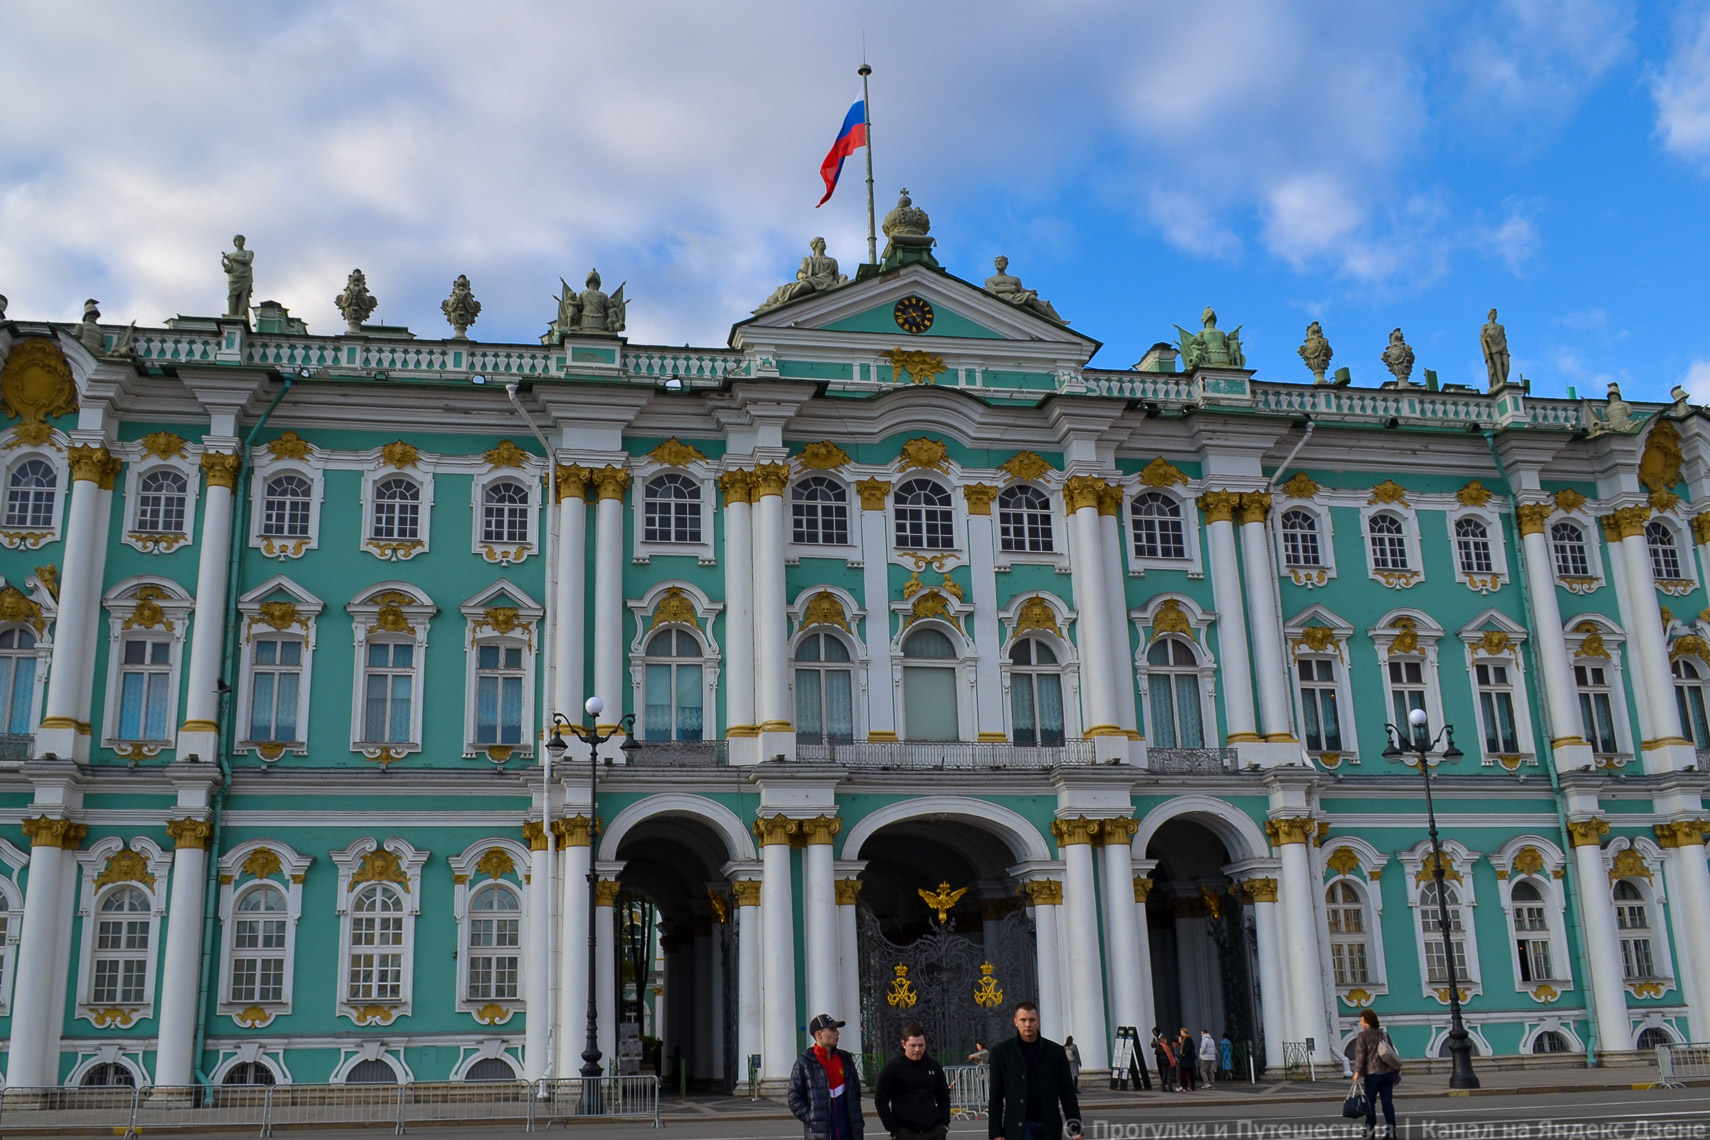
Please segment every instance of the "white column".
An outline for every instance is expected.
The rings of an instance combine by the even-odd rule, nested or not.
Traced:
[[[104,579],[104,567],[111,525],[113,490],[113,482],[120,465],[115,458],[109,469],[111,473],[101,481],[96,511],[98,521],[96,545],[99,560],[91,578],[89,604],[92,612],[98,612]],[[97,671],[91,666],[85,670],[76,703],[78,711],[78,760],[88,762],[92,731],[90,720]],[[101,622],[98,617],[87,624],[81,660],[91,663],[95,661],[99,646],[103,641]],[[62,591],[61,609],[65,603]]]
[[[733,470],[720,475],[719,484],[725,495],[723,571],[726,607],[724,629],[725,662],[720,677],[725,695],[726,737],[731,739],[732,762],[751,763],[761,759],[755,740],[758,734],[755,697],[753,542],[751,513],[752,472]]]
[[[738,965],[738,988],[737,1003],[738,1021],[737,1044],[739,1055],[736,1066],[739,1086],[747,1081],[749,1056],[763,1053],[764,1017],[762,962],[762,945],[764,937],[761,912],[762,886],[758,880],[736,880],[731,884],[737,927]]]
[[[1227,743],[1257,742],[1262,739],[1256,730],[1251,669],[1248,648],[1246,613],[1247,599],[1243,593],[1234,532],[1233,513],[1239,506],[1240,494],[1229,491],[1209,491],[1200,496],[1197,503],[1205,516],[1209,567],[1217,615],[1218,682],[1223,698]]]
[[[75,852],[87,831],[85,825],[44,817],[24,819],[23,827],[32,844],[26,897],[16,962],[6,1080],[8,1088],[55,1086],[59,1083],[59,1031],[65,1003],[61,955],[62,928],[68,924],[75,881]]]
[[[623,629],[625,614],[623,575],[625,562],[624,521],[624,497],[630,477],[628,472],[609,466],[593,474],[598,496],[595,582],[594,693],[604,701],[606,722],[602,731],[612,728],[624,713],[628,688],[625,682]],[[571,711],[566,714],[575,719],[576,713]]]
[[[1106,614],[1109,621],[1112,667],[1118,725],[1129,739],[1139,739],[1136,705],[1137,695],[1135,664],[1133,654],[1133,626],[1129,618],[1122,552],[1119,517],[1124,499],[1122,487],[1111,485],[1099,494],[1100,545],[1107,596]]]
[[[1033,918],[1035,929],[1038,1000],[1042,1035],[1051,1040],[1062,1041],[1068,1021],[1060,956],[1060,928],[1063,885],[1061,880],[1033,879],[1025,883],[1026,896],[1033,909]]]
[[[591,472],[580,466],[558,466],[559,523],[554,661],[555,681],[552,704],[543,720],[550,722],[552,712],[561,712],[576,723],[582,721],[586,687],[585,678],[586,632],[585,627],[587,519],[586,493]],[[617,698],[602,696],[603,701]]]
[[[1260,730],[1267,741],[1288,742],[1296,739],[1290,729],[1290,697],[1288,665],[1285,661],[1269,534],[1265,520],[1271,505],[1270,494],[1249,492],[1241,494],[1241,538],[1246,605],[1251,619],[1252,652],[1258,696]]]
[[[1063,896],[1065,941],[1068,971],[1069,1017],[1065,1031],[1076,1037],[1086,1071],[1108,1070],[1108,1043],[1105,1014],[1104,974],[1100,949],[1097,890],[1094,875],[1092,837],[1097,821],[1080,818],[1056,820],[1053,827],[1065,867]]]
[[[1551,557],[1545,531],[1553,503],[1521,503],[1517,508],[1522,558],[1533,607],[1535,644],[1540,664],[1542,690],[1552,749],[1559,771],[1572,771],[1592,762],[1591,746],[1585,739],[1576,700],[1577,691],[1571,661],[1563,632]]]
[[[1569,823],[1579,885],[1597,1043],[1605,1050],[1626,1050],[1632,1043],[1619,938],[1608,873],[1603,861],[1599,835],[1608,828],[1606,822]]]
[[[1288,1030],[1291,1040],[1315,1039],[1314,1060],[1329,1062],[1334,1056],[1321,979],[1319,941],[1313,898],[1316,888],[1310,864],[1308,845],[1317,825],[1310,817],[1271,820],[1280,858],[1279,892],[1282,932],[1287,952],[1285,958],[1292,1019]]]
[[[1156,1023],[1156,1002],[1149,926],[1146,903],[1150,891],[1154,884],[1150,877],[1132,876],[1131,881],[1136,927],[1136,954],[1138,962],[1140,986],[1139,1028],[1142,1043],[1149,1040],[1150,1030]]]
[[[762,1075],[766,1081],[786,1081],[798,1052],[795,965],[794,913],[790,838],[799,828],[796,820],[771,815],[756,821],[762,852],[761,914],[764,990],[764,1038]]]
[[[550,934],[553,921],[554,853],[551,849],[551,837],[540,822],[531,820],[523,824],[523,835],[530,848],[525,925],[527,933],[526,957],[524,970],[526,1017],[524,1057],[525,1079],[532,1081],[546,1076],[550,1063],[549,1044],[555,1019],[552,1004],[553,963],[550,954]]]
[[[1634,671],[1641,683],[1639,691],[1649,715],[1645,719],[1647,737],[1641,745],[1647,772],[1672,770],[1668,749],[1679,744],[1690,755],[1690,744],[1684,738],[1674,692],[1672,673],[1648,548],[1643,529],[1651,510],[1647,507],[1628,507],[1615,510],[1605,521],[1606,533],[1611,529],[1620,537],[1617,546],[1623,567]]]
[[[998,619],[997,585],[995,575],[996,541],[993,528],[992,503],[998,489],[983,483],[962,487],[968,510],[968,549],[974,611],[970,621],[976,650],[975,699],[976,740],[1001,743],[1006,740],[1000,660],[1002,637]]]
[[[560,914],[560,995],[556,1075],[560,1078],[578,1077],[586,1036],[586,1013],[588,998],[588,882],[591,850],[587,815],[553,821],[555,837],[563,852],[562,907]]]
[[[201,530],[198,536],[198,572],[196,590],[196,615],[191,624],[190,653],[185,680],[185,718],[177,737],[177,754],[181,760],[196,754],[203,762],[214,762],[219,745],[219,694],[216,688],[223,662],[234,487],[240,460],[235,454],[208,452],[202,458],[202,466],[208,475]]]
[[[856,484],[862,507],[859,521],[862,561],[863,603],[866,613],[866,641],[869,657],[867,692],[869,725],[868,738],[875,741],[893,741],[897,739],[896,701],[892,674],[891,625],[888,578],[889,548],[886,526],[885,501],[891,486],[887,480],[869,479]]]
[[[1698,819],[1684,819],[1656,825],[1659,844],[1664,850],[1669,900],[1674,911],[1674,946],[1677,956],[1688,958],[1695,993],[1685,994],[1692,1040],[1710,1039],[1710,871],[1707,867],[1704,844],[1706,822]]]
[[[192,1084],[195,1066],[193,1052],[197,1008],[209,842],[212,828],[210,822],[189,818],[168,820],[167,830],[175,843],[165,941],[160,962],[160,999],[155,1083],[162,1086],[182,1086]]]
[[[1074,476],[1065,485],[1065,495],[1072,512],[1070,520],[1072,586],[1077,614],[1075,626],[1082,669],[1084,736],[1091,738],[1115,737],[1126,741],[1119,724],[1115,678],[1110,675],[1113,658],[1112,617],[1107,612],[1110,594],[1106,588],[1098,509],[1099,494],[1107,487],[1102,481],[1086,476]],[[1113,754],[1126,756],[1125,743]]]
[[[793,709],[789,706],[789,659],[784,554],[785,527],[783,494],[789,479],[789,468],[783,464],[761,464],[755,469],[754,538],[754,599],[757,668],[757,700],[762,761],[780,753],[794,759]]]
[[[1124,1026],[1150,1030],[1143,1017],[1141,972],[1142,962],[1135,913],[1131,841],[1139,823],[1134,819],[1105,819],[1101,823],[1105,923],[1104,927],[1107,944],[1107,972],[1111,983],[1110,1010],[1113,1020],[1112,1028]]]
[[[597,946],[596,976],[598,1020],[598,1036],[603,1072],[608,1075],[616,1074],[617,951],[614,927],[614,910],[621,883],[612,876],[616,871],[605,871],[602,864],[601,877],[597,885],[595,918]]]
[[[42,721],[36,734],[35,753],[39,757],[52,753],[68,761],[76,755],[79,724],[88,716],[88,706],[80,699],[94,660],[87,650],[99,615],[100,578],[105,553],[98,543],[100,528],[98,514],[103,479],[110,484],[120,462],[102,447],[73,446],[67,454],[73,481],[64,523],[65,548],[60,571],[59,602]]]
[[[798,821],[806,840],[803,857],[803,916],[805,987],[809,1018],[827,1012],[838,1020],[848,1020],[848,1012],[842,1008],[843,991],[840,954],[837,936],[836,894],[833,841],[841,829],[841,821],[830,815]]]
[[[1265,1067],[1278,1070],[1284,1065],[1283,1044],[1290,1019],[1286,984],[1285,953],[1276,913],[1278,882],[1275,878],[1261,877],[1247,880],[1244,885],[1254,911],[1262,1025],[1265,1051]]]
[[[857,915],[857,902],[862,883],[859,878],[838,878],[835,883],[837,936],[841,969],[841,994],[839,1019],[848,1021],[841,1036],[841,1046],[856,1056],[863,1051],[864,1041],[860,1002],[859,943]],[[876,1073],[869,1078],[876,1081]]]

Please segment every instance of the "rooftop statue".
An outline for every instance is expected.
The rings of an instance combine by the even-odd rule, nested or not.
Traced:
[[[248,320],[249,304],[253,288],[253,264],[255,253],[245,248],[245,236],[240,234],[233,237],[234,250],[221,254],[222,267],[228,278],[228,299],[226,317]]]
[[[1671,399],[1673,403],[1669,413],[1672,417],[1683,418],[1691,414],[1690,394],[1683,386],[1676,384],[1671,390]],[[4,298],[0,296],[0,318],[4,317]]]
[[[1506,385],[1510,369],[1510,356],[1504,326],[1497,322],[1497,310],[1493,307],[1489,310],[1487,322],[1481,329],[1480,339],[1489,379],[1490,390],[1494,392]]]
[[[1405,343],[1401,328],[1395,328],[1390,335],[1388,345],[1380,355],[1380,359],[1392,373],[1396,387],[1414,387],[1410,379],[1415,360],[1414,350]]]
[[[75,334],[80,343],[93,354],[103,354],[105,350],[104,335],[99,326],[100,313],[97,300],[91,298],[85,301],[82,320],[75,328]]]
[[[0,320],[4,320],[6,316],[6,310],[8,302],[7,298],[3,295],[0,295]]]
[[[1299,355],[1314,377],[1314,385],[1327,385],[1326,373],[1333,355],[1333,349],[1324,335],[1320,323],[1314,320],[1307,326],[1304,343],[1297,350]]]
[[[561,344],[566,336],[577,333],[619,333],[625,329],[627,307],[622,284],[612,296],[600,291],[601,278],[596,269],[591,269],[586,279],[586,287],[580,294],[574,293],[562,277],[557,316],[542,339],[542,343]]]
[[[1177,325],[1183,371],[1192,372],[1202,367],[1220,367],[1245,368],[1245,358],[1239,338],[1240,326],[1226,333],[1215,326],[1217,318],[1213,309],[1207,306],[1202,314],[1203,328],[1199,333],[1191,333]]]
[[[847,282],[847,276],[840,273],[837,260],[827,255],[825,238],[815,236],[810,243],[811,255],[802,259],[795,281],[780,286],[753,312],[757,314],[806,296],[825,291]]]
[[[335,304],[347,321],[349,334],[361,333],[361,326],[377,308],[378,302],[368,291],[365,276],[362,270],[354,269],[349,276],[345,290],[335,298]]]
[[[1589,436],[1594,437],[1606,434],[1629,434],[1638,430],[1641,425],[1633,419],[1632,406],[1623,399],[1618,383],[1612,382],[1608,385],[1607,399],[1601,416],[1595,408],[1587,407]]]
[[[471,285],[466,275],[459,275],[454,282],[451,295],[441,303],[442,311],[454,330],[454,339],[466,339],[466,329],[475,322],[481,310],[481,303],[473,297]]]
[[[994,259],[995,274],[984,281],[984,290],[1011,304],[1065,325],[1069,323],[1061,317],[1050,303],[1039,298],[1037,291],[1024,288],[1020,279],[1007,273],[1008,257],[1000,255]]]

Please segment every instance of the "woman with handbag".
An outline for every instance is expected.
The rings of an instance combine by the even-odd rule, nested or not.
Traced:
[[[1365,1009],[1361,1015],[1362,1029],[1356,1038],[1353,1065],[1355,1079],[1364,1086],[1366,1137],[1388,1136],[1392,1138],[1396,1136],[1393,1091],[1401,1066],[1399,1055],[1387,1033],[1379,1027],[1379,1018],[1371,1009]],[[1386,1131],[1376,1132],[1376,1110],[1381,1096]]]

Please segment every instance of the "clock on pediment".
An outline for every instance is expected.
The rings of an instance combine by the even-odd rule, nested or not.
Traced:
[[[935,315],[931,304],[926,300],[918,296],[910,295],[899,300],[894,307],[893,314],[895,322],[903,331],[913,334],[925,333],[932,325]]]

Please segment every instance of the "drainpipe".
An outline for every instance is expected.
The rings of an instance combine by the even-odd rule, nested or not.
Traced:
[[[1593,999],[1596,982],[1589,965],[1589,954],[1580,917],[1580,900],[1573,848],[1568,829],[1552,747],[1548,744],[1550,732],[1538,732],[1539,747],[1551,786],[1558,826],[1558,836],[1564,856],[1564,892],[1566,896],[1566,913],[1585,983],[1587,1035],[1586,1059],[1588,1068],[1598,1067],[1595,1014]],[[1516,562],[1522,564],[1516,578],[1520,586],[1527,629],[1535,629],[1531,591],[1524,567],[1524,550],[1510,524],[1513,517],[1512,511],[1503,525],[1504,538],[1516,552]],[[1513,499],[1512,487],[1494,443],[1494,431],[1487,430],[1482,433],[1491,453],[1505,495]],[[1542,685],[1542,672],[1537,659],[1536,638],[1528,638],[1525,647],[1532,674]],[[1543,710],[1534,709],[1535,731],[1540,727],[1536,722]]]
[[[237,639],[234,632],[239,626],[238,600],[241,592],[241,555],[246,543],[250,511],[253,444],[270,417],[294,385],[294,378],[286,375],[281,390],[243,440],[241,451],[243,463],[234,493],[234,513],[228,574],[228,592],[225,636],[220,677],[228,688],[221,716],[220,741],[214,752],[221,776],[213,797],[207,885],[205,889],[201,979],[198,990],[198,1007],[192,1056],[196,1077],[204,1086],[212,1083],[200,1068],[205,1050],[207,1011],[213,983],[214,945],[217,917],[219,863],[223,826],[223,805],[231,784],[231,749],[235,728]]]
[[[1266,488],[1267,493],[1274,490],[1280,477],[1288,468],[1311,437],[1316,427],[1315,421],[1308,416],[1306,420],[1304,431],[1302,436],[1283,460],[1273,471],[1273,475],[1267,483]]]

